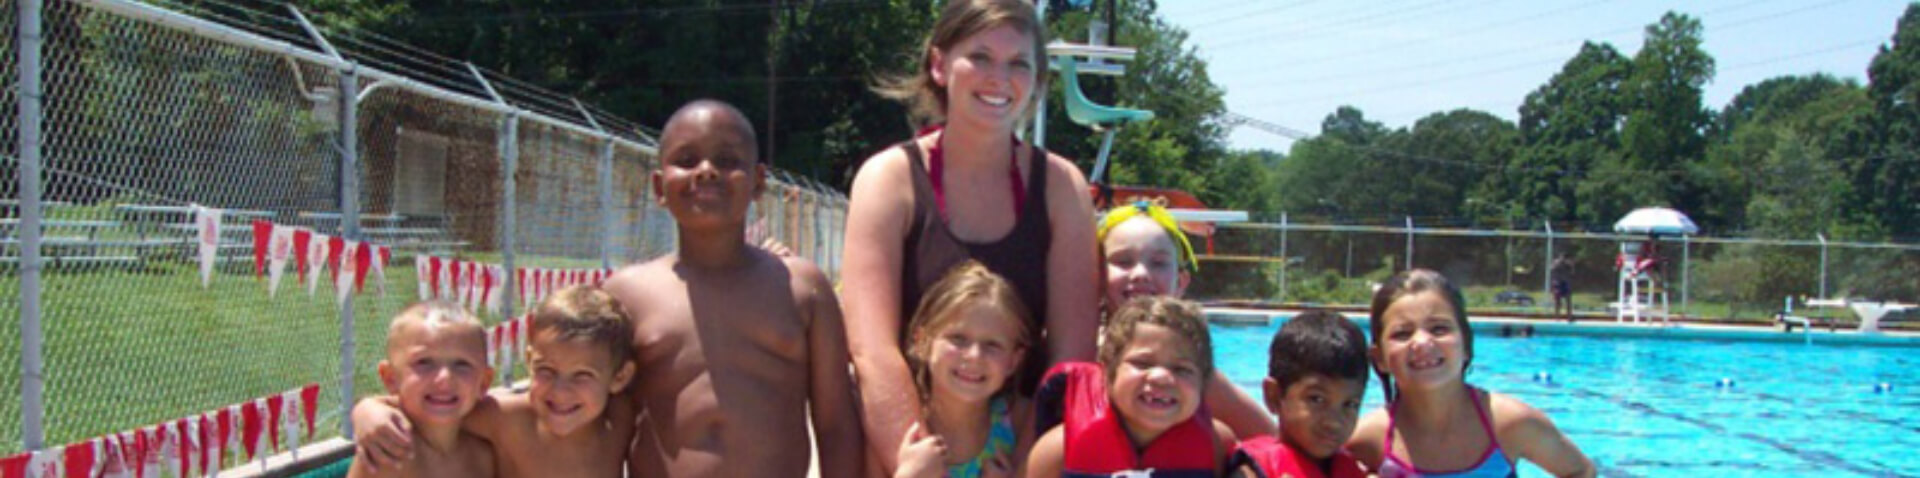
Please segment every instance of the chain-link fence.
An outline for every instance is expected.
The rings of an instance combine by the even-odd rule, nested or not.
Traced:
[[[0,15],[0,140],[0,291],[0,432],[0,456],[156,424],[316,382],[322,384],[318,429],[321,436],[338,436],[351,398],[380,391],[373,365],[383,357],[385,321],[418,297],[414,259],[428,256],[521,268],[604,269],[665,253],[674,247],[673,219],[655,203],[648,178],[656,164],[652,131],[570,99],[361,32],[314,27],[294,11],[254,10],[218,2],[160,6],[117,0],[54,0],[8,3]],[[845,200],[836,191],[779,173],[755,207],[756,227],[835,274]],[[327,267],[287,271],[273,292],[256,256],[255,220],[391,249],[391,259],[344,302],[337,301],[333,269],[351,261],[326,257]],[[41,125],[40,194],[23,189],[20,126]],[[22,71],[42,78],[41,117],[19,116]],[[25,343],[43,347],[44,381],[22,374]],[[505,310],[482,317],[498,324],[526,309],[518,294],[504,294]],[[16,36],[25,9],[37,8],[42,36]],[[223,210],[215,233],[199,225],[198,206]],[[213,240],[212,274],[202,279],[200,240]],[[26,296],[39,299],[36,328],[21,313]],[[45,57],[28,65],[18,53],[35,41]],[[25,245],[37,237],[40,260],[35,268]],[[23,390],[43,390],[44,402],[34,403]]]
[[[1708,320],[1770,321],[1794,299],[1794,314],[1834,320],[1837,327],[1853,326],[1854,314],[1838,307],[1808,307],[1808,300],[1831,299],[1913,302],[1920,297],[1920,245],[1829,241],[1822,237],[1770,239],[1664,235],[1649,243],[1649,236],[1588,232],[1579,227],[1538,222],[1528,227],[1474,229],[1424,226],[1410,219],[1400,224],[1330,224],[1323,219],[1305,223],[1281,220],[1220,225],[1216,234],[1197,243],[1202,249],[1202,268],[1188,294],[1204,300],[1299,303],[1365,307],[1376,284],[1410,265],[1440,271],[1463,288],[1474,312],[1551,316],[1556,283],[1564,282],[1575,316],[1613,319],[1630,284],[1642,292],[1639,303],[1662,303],[1665,314]],[[1640,264],[1646,279],[1636,285],[1623,282],[1620,265],[1625,262]]]

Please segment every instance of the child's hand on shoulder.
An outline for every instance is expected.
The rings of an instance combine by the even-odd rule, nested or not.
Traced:
[[[940,436],[923,433],[920,423],[915,422],[903,437],[899,455],[899,464],[894,474],[894,478],[923,477],[944,477],[946,446]]]
[[[371,397],[361,401],[352,411],[357,459],[366,464],[370,471],[376,471],[388,467],[398,468],[412,458],[411,425],[403,413],[382,397]]]

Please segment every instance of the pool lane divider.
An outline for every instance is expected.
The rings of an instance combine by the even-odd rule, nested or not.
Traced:
[[[314,432],[320,388],[316,382],[283,393],[262,397],[199,414],[68,444],[0,458],[0,477],[51,478],[86,478],[98,476],[152,476],[164,469],[172,476],[218,476],[225,463],[244,452],[247,461],[259,459],[264,470],[268,449],[277,450],[284,444],[291,450],[299,450],[301,440],[310,440]]]

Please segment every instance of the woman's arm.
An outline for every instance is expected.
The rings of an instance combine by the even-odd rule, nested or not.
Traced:
[[[847,343],[853,361],[868,448],[885,469],[878,471],[889,476],[898,465],[900,439],[917,419],[920,408],[898,340],[903,318],[899,317],[904,239],[910,216],[910,180],[905,173],[907,157],[896,147],[870,158],[856,175],[851,192],[844,244],[842,302],[845,310]]]
[[[1050,168],[1046,193],[1052,237],[1046,262],[1048,287],[1046,330],[1050,357],[1043,358],[1052,364],[1067,360],[1095,360],[1095,336],[1098,330],[1097,293],[1099,259],[1087,182],[1079,170],[1066,158],[1050,155],[1045,165]]]
[[[1590,478],[1596,476],[1597,470],[1589,458],[1561,432],[1544,413],[1513,397],[1489,393],[1489,399],[1492,405],[1497,436],[1503,449],[1510,450],[1516,460],[1524,459],[1537,465],[1547,472],[1559,477]]]

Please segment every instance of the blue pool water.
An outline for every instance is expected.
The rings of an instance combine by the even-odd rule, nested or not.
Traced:
[[[1517,397],[1542,410],[1601,468],[1600,476],[1622,477],[1659,476],[1920,476],[1920,367],[1920,349],[1906,348],[1610,337],[1548,336],[1501,338],[1482,332],[1475,336],[1476,357],[1466,379],[1472,384]],[[1281,320],[1265,326],[1213,325],[1216,360],[1223,372],[1255,397],[1260,397],[1259,380],[1265,377],[1268,345]],[[1383,400],[1377,380],[1369,383],[1365,410],[1378,410]],[[1521,476],[1550,476],[1530,464],[1521,466]],[[1891,384],[1892,392],[1875,392],[1876,384]],[[1534,380],[1542,371],[1551,376],[1550,383]],[[1722,379],[1731,379],[1732,388],[1717,386]]]

